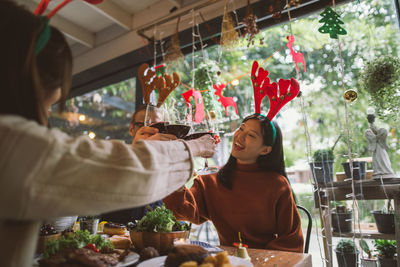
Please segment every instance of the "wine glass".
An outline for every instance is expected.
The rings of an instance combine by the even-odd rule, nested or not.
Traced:
[[[204,118],[204,123],[200,123],[203,128],[203,130],[197,133],[191,134],[198,138],[206,134],[210,134],[211,136],[215,138],[219,138],[218,133],[217,125],[213,120],[210,115],[209,111],[207,111],[207,114],[205,120]],[[203,175],[211,174],[219,171],[218,167],[210,167],[208,163],[208,159],[206,158],[205,157],[204,168],[197,170],[197,174],[202,175]],[[196,138],[191,138],[194,139]]]
[[[148,126],[156,128],[159,130],[159,133],[166,133],[166,126],[168,122],[165,118],[165,112],[163,108],[159,108],[155,106],[151,105],[147,105],[146,110],[144,121],[144,126]]]

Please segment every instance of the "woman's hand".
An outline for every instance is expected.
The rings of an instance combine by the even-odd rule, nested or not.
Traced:
[[[139,140],[157,140],[166,141],[175,140],[177,139],[175,135],[158,133],[160,132],[159,131],[157,128],[147,126],[143,126],[136,132],[135,136],[132,141],[132,144]]]
[[[193,156],[198,156],[206,158],[209,158],[213,156],[215,152],[216,146],[216,142],[214,138],[207,134],[197,139],[192,140],[188,141],[187,142],[192,152]]]

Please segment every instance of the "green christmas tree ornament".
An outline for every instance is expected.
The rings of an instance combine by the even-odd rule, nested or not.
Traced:
[[[320,23],[324,23],[324,25],[319,28],[318,31],[324,34],[329,32],[330,38],[338,39],[338,35],[346,35],[347,31],[339,25],[344,23],[341,19],[340,21],[340,16],[333,10],[329,7],[328,7],[319,15],[323,17],[319,21]]]

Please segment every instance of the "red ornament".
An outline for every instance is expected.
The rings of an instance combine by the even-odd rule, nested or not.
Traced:
[[[191,96],[192,97],[194,97],[195,103],[195,122],[200,123],[204,118],[204,104],[202,96],[200,90],[191,89],[183,93],[182,94],[183,98],[184,98],[186,103],[189,108],[191,104],[190,101]]]
[[[237,105],[233,98],[234,97],[226,97],[222,96],[222,91],[226,86],[227,85],[222,83],[218,85],[213,85],[213,87],[215,90],[215,95],[219,96],[218,102],[219,100],[224,107],[226,116],[228,116],[228,109],[227,111],[228,106],[231,106],[235,108],[235,111],[238,116],[238,114]]]
[[[294,62],[296,66],[297,72],[299,72],[298,62],[303,64],[304,72],[306,72],[306,68],[304,58],[303,53],[297,52],[293,50],[293,43],[295,40],[295,39],[294,35],[289,35],[291,36],[287,36],[288,43],[287,46],[290,50],[290,52],[292,56]]]

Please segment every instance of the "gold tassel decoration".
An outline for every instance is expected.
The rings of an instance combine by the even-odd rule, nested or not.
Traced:
[[[166,51],[165,61],[170,63],[177,62],[183,60],[184,56],[182,52],[180,47],[179,36],[179,27],[180,17],[179,17],[177,22],[175,34],[171,37],[168,47]]]
[[[226,0],[224,11],[224,14],[222,23],[221,40],[220,42],[222,47],[226,48],[230,48],[234,46],[238,41],[239,40],[239,36],[236,30],[235,29],[233,20],[231,16],[228,11],[227,2]]]

